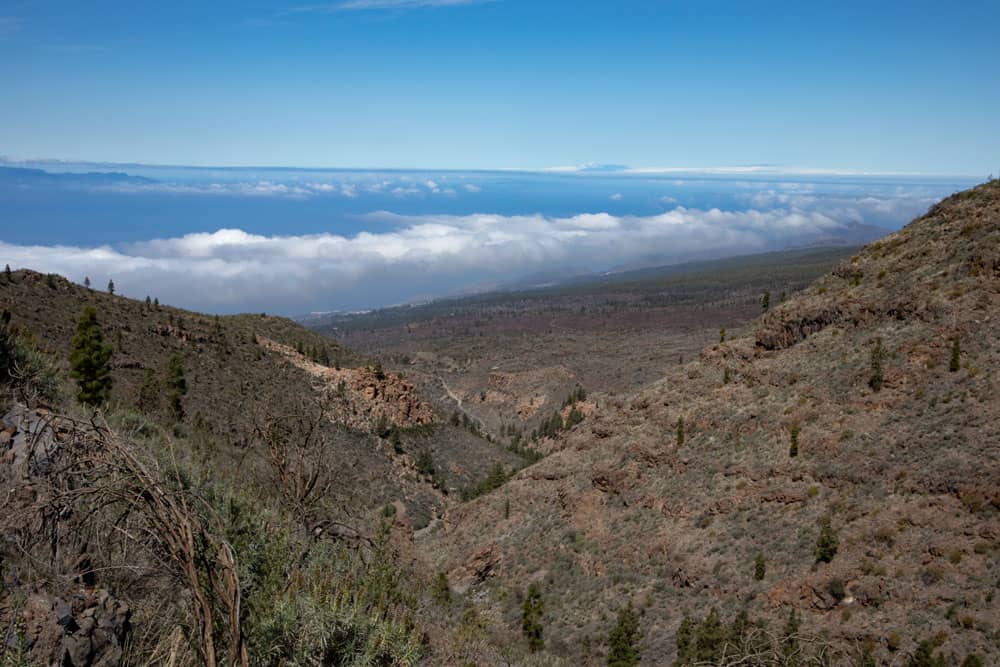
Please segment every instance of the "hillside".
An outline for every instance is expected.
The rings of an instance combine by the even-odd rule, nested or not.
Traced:
[[[530,582],[541,586],[547,655],[561,664],[604,664],[606,637],[620,608],[630,601],[640,613],[642,664],[668,664],[676,657],[679,630],[687,614],[696,624],[715,608],[726,623],[743,611],[779,636],[792,610],[801,621],[795,650],[824,651],[835,664],[907,664],[910,655],[939,656],[954,666],[973,653],[992,665],[1000,660],[1000,513],[1000,400],[994,372],[1000,359],[1000,181],[992,182],[948,198],[903,229],[867,247],[759,318],[746,336],[705,347],[698,356],[632,396],[590,395],[595,411],[557,440],[552,454],[516,475],[502,489],[450,510],[442,522],[416,542],[427,560],[473,599],[480,615],[493,621],[493,642],[518,642],[521,599]],[[712,619],[697,631],[712,637]],[[702,657],[713,655],[707,638]]]
[[[429,602],[430,575],[415,563],[410,537],[471,489],[525,463],[524,457],[435,412],[409,381],[287,320],[260,315],[213,317],[90,290],[54,276],[19,270],[0,273],[0,491],[6,510],[0,520],[0,661],[3,665],[226,664],[324,664],[367,659],[375,664],[410,664],[441,649],[455,634]],[[110,348],[111,398],[98,411],[75,403],[76,383],[69,379],[69,349],[79,313],[90,306]],[[179,395],[170,368],[182,368],[184,390]]]
[[[149,415],[196,448],[213,465],[218,475],[240,477],[260,466],[267,458],[255,430],[273,419],[307,420],[322,411],[321,432],[333,455],[345,462],[330,502],[344,507],[351,515],[369,512],[397,499],[403,502],[419,525],[441,510],[444,499],[429,477],[417,470],[413,460],[427,450],[437,464],[437,482],[446,490],[463,488],[484,476],[493,464],[516,465],[521,459],[478,436],[448,423],[448,413],[436,414],[405,377],[394,373],[376,374],[363,357],[287,319],[262,314],[213,317],[161,305],[153,305],[72,284],[62,278],[19,269],[0,279],[0,309],[11,312],[13,326],[28,332],[65,373],[76,319],[84,305],[94,305],[106,339],[112,346],[113,406]],[[170,357],[181,357],[188,391],[182,400],[183,418],[177,421],[168,415],[160,379]],[[72,383],[67,382],[64,399],[73,395]]]

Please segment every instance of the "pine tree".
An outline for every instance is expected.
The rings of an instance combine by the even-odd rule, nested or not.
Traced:
[[[883,375],[882,362],[884,354],[881,338],[877,338],[871,352],[870,363],[870,374],[869,385],[872,390],[876,392],[880,391],[883,385]]]
[[[536,652],[544,648],[542,617],[544,613],[544,604],[539,586],[535,583],[531,583],[522,605],[522,633],[528,643],[529,651]]]
[[[107,290],[109,294],[114,295],[115,293],[115,286],[113,280],[109,279]]]
[[[684,444],[685,435],[683,418],[679,417],[677,422],[676,429],[676,443],[678,447]]]
[[[791,424],[789,427],[790,441],[789,456],[795,458],[798,454],[798,437],[800,428],[798,424]]]
[[[154,308],[157,312],[158,311],[160,310],[160,304],[158,298],[159,297],[155,297],[153,302]]]
[[[721,327],[719,331],[719,341],[720,343],[724,343],[726,339],[726,331],[725,327]]]
[[[761,301],[762,310],[766,313],[769,309],[771,296],[769,291],[764,291]]]
[[[89,276],[86,276],[84,280],[84,286],[89,290],[91,287],[91,282]]]
[[[78,383],[77,399],[82,404],[90,406],[100,406],[108,400],[112,384],[109,362],[112,352],[111,346],[104,342],[103,334],[97,320],[96,310],[89,306],[84,308],[77,323],[76,333],[71,343],[70,357],[71,375]]]
[[[754,562],[754,579],[758,581],[763,580],[766,574],[766,562],[762,553],[758,553]]]
[[[165,372],[165,383],[167,401],[171,418],[176,422],[182,421],[184,417],[182,398],[188,391],[181,355],[175,354],[168,360]]]
[[[695,662],[716,664],[722,656],[722,651],[726,642],[726,629],[722,623],[717,608],[712,608],[709,613],[696,630],[694,642]]]
[[[145,304],[147,311],[152,309],[152,304],[150,296],[147,295],[145,299]]]
[[[839,543],[837,535],[832,526],[830,517],[824,517],[821,523],[821,529],[815,547],[816,562],[823,562],[830,563],[837,552]]]
[[[681,623],[678,628],[676,635],[677,659],[675,664],[680,665],[690,664],[694,658],[694,635],[695,629],[694,624],[689,614],[685,612]]]
[[[961,364],[961,356],[960,339],[957,334],[953,339],[949,368],[949,372],[956,372],[960,370]]]
[[[638,617],[633,609],[631,602],[619,610],[617,622],[609,634],[608,639],[609,652],[607,658],[607,666],[612,667],[632,667],[639,663],[640,655],[638,644],[641,638],[641,633]]]

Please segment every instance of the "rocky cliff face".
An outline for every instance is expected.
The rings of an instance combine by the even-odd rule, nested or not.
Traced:
[[[715,606],[728,618],[742,609],[779,627],[792,608],[803,618],[803,632],[829,643],[844,659],[863,642],[870,642],[879,661],[900,663],[923,640],[931,640],[943,656],[981,653],[988,664],[999,660],[1000,500],[1000,400],[995,373],[1000,364],[1000,182],[995,181],[947,199],[902,230],[871,245],[794,298],[761,316],[753,336],[706,348],[696,361],[669,370],[662,380],[629,399],[596,396],[597,410],[568,433],[553,454],[519,474],[500,490],[451,511],[438,531],[420,537],[427,560],[469,582],[483,614],[516,619],[517,591],[539,581],[545,595],[548,650],[573,665],[601,662],[599,645],[620,605],[631,600],[642,612],[644,664],[663,664],[673,658],[676,632],[685,612],[700,617]],[[816,558],[821,526],[828,521],[839,545],[828,563]],[[757,580],[754,561],[759,554],[766,562],[766,575]],[[479,571],[488,554],[489,576],[470,575]],[[516,625],[509,623],[511,641],[517,640]]]

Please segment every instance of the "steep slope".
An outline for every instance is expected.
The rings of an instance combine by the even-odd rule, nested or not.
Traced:
[[[630,600],[641,612],[643,664],[666,664],[676,657],[676,635],[686,613],[699,620],[715,606],[727,620],[744,610],[778,634],[792,609],[802,619],[801,643],[834,650],[836,663],[861,662],[865,652],[880,664],[905,664],[904,656],[929,649],[955,663],[976,652],[990,664],[1000,661],[1000,602],[995,595],[1000,579],[1000,399],[994,372],[1000,359],[1000,182],[994,181],[950,197],[902,230],[868,246],[802,292],[759,318],[753,336],[705,348],[699,357],[628,400],[594,395],[599,409],[565,435],[556,452],[518,474],[501,489],[450,511],[440,526],[418,541],[426,559],[474,599],[481,614],[497,621],[496,641],[519,642],[519,600],[529,582],[542,585],[547,651],[567,664],[603,664],[603,644],[618,609]]]
[[[27,332],[66,372],[69,347],[78,314],[85,305],[95,306],[106,339],[112,346],[113,406],[137,411],[153,417],[212,460],[216,474],[242,479],[268,467],[270,454],[259,436],[262,425],[272,420],[304,420],[323,411],[320,439],[341,464],[329,502],[355,515],[380,510],[387,502],[402,501],[416,525],[424,525],[448,500],[431,483],[431,476],[414,465],[417,455],[429,451],[437,465],[436,484],[447,490],[464,487],[483,477],[496,462],[511,466],[520,458],[483,439],[447,423],[447,415],[436,415],[403,377],[392,373],[377,373],[368,368],[363,357],[287,319],[262,314],[215,317],[129,299],[76,285],[59,277],[21,269],[0,275],[0,309],[11,312],[13,325]],[[179,422],[168,412],[161,381],[168,360],[174,355],[181,357],[188,388],[182,400],[184,415]],[[65,397],[73,395],[73,384],[67,381]],[[338,392],[339,379],[351,380]]]

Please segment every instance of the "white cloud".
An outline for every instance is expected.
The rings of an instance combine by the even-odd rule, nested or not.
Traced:
[[[481,187],[474,184],[465,184],[463,187],[467,192],[472,193],[478,193],[482,191]]]
[[[211,183],[180,183],[160,181],[136,182],[124,181],[93,186],[93,190],[108,191],[123,194],[146,194],[150,193],[239,197],[273,197],[291,199],[302,199],[319,196],[339,196],[347,198],[355,198],[365,194],[382,194],[387,192],[396,196],[407,196],[431,194],[456,195],[455,189],[442,187],[436,182],[429,179],[423,182],[424,190],[414,186],[407,178],[396,181],[383,180],[379,181],[293,182],[276,182],[267,180]],[[469,193],[482,191],[476,186],[470,184],[464,187]]]
[[[600,270],[623,264],[660,263],[769,250],[802,243],[837,232],[843,225],[824,213],[789,209],[732,211],[679,208],[654,216],[615,216],[607,213],[585,214],[559,218],[536,215],[507,216],[490,214],[405,216],[383,211],[369,216],[370,221],[391,223],[392,231],[360,233],[351,237],[332,234],[264,236],[233,228],[109,247],[23,246],[0,242],[0,254],[13,266],[60,273],[80,282],[87,275],[98,285],[112,277],[122,293],[141,299],[148,294],[168,303],[208,311],[260,310],[294,313],[333,308],[351,308],[396,302],[428,293],[446,294],[485,280],[507,280],[543,269],[560,268]]]
[[[755,208],[788,208],[806,211],[821,211],[834,218],[846,221],[894,225],[922,214],[933,204],[941,198],[918,189],[860,196],[855,193],[819,192],[806,184],[794,183],[765,184],[769,188],[737,195],[737,199]],[[758,183],[746,186],[757,188],[763,185]]]
[[[613,201],[619,201],[623,199],[623,195],[620,193],[615,193],[611,195],[610,195],[609,199]]]

